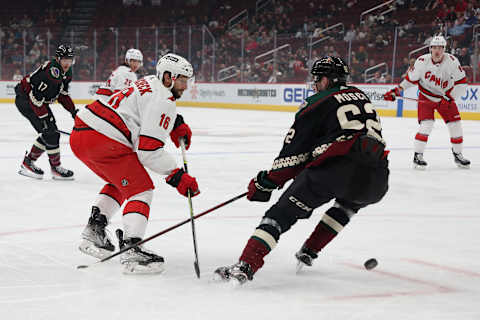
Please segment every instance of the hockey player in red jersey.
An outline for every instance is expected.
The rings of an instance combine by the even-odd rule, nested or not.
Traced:
[[[131,86],[137,79],[136,73],[143,64],[143,55],[140,50],[132,48],[128,49],[125,55],[125,62],[121,65],[116,68],[111,74],[105,84],[100,87],[96,92],[96,100],[104,96],[110,96],[126,87]]]
[[[98,100],[87,106],[78,113],[70,140],[71,148],[75,155],[100,177],[107,182],[99,193],[95,202],[87,225],[82,234],[82,241],[79,248],[82,252],[98,258],[102,258],[112,253],[114,246],[105,232],[105,228],[114,214],[126,200],[122,216],[123,230],[117,230],[120,248],[138,243],[144,237],[149,215],[154,185],[145,167],[166,176],[166,182],[175,188],[186,197],[189,189],[193,196],[200,194],[196,180],[177,165],[173,157],[163,149],[169,136],[176,146],[180,146],[180,139],[184,139],[186,148],[190,147],[192,132],[176,109],[176,99],[180,98],[187,87],[187,81],[193,74],[192,66],[186,59],[174,54],[168,54],[160,58],[156,68],[157,73],[137,81],[132,85],[104,99]],[[123,253],[120,259],[126,273],[158,273],[163,271],[164,258],[139,246]]]
[[[286,232],[300,219],[308,219],[312,214],[313,210],[333,199],[337,201],[328,209],[312,233],[295,256],[300,266],[311,266],[318,254],[349,222],[352,217],[362,208],[381,200],[388,190],[388,163],[384,140],[381,133],[382,127],[374,107],[367,96],[358,88],[345,85],[349,67],[338,57],[326,57],[314,62],[311,72],[314,78],[315,94],[307,99],[296,114],[294,123],[286,135],[282,149],[269,171],[261,171],[249,182],[247,199],[251,201],[269,201],[272,191],[283,186],[289,179],[295,179],[275,204],[268,209],[244,248],[237,264],[216,269],[214,274],[218,280],[235,281],[241,284],[253,279],[254,274],[264,265],[264,257],[274,249],[282,234]]]
[[[422,170],[428,165],[423,156],[429,136],[434,126],[434,113],[436,109],[445,122],[449,131],[454,161],[460,168],[470,168],[470,162],[462,155],[463,143],[463,132],[460,115],[455,101],[464,94],[467,84],[466,74],[461,67],[457,58],[451,54],[445,53],[446,41],[443,36],[434,36],[430,43],[430,53],[420,56],[415,62],[414,66],[409,69],[405,78],[397,87],[383,94],[386,101],[395,101],[396,97],[401,95],[404,90],[415,85],[419,87],[418,116],[419,128],[414,141],[414,156],[413,160],[414,168]]]
[[[68,91],[72,76],[71,66],[74,60],[74,52],[70,46],[61,44],[57,49],[55,58],[46,62],[29,75],[25,76],[15,88],[16,95],[15,102],[18,109],[30,122],[39,135],[35,141],[29,153],[25,155],[18,174],[38,179],[42,179],[44,173],[42,169],[35,165],[35,161],[46,151],[48,155],[51,168],[52,179],[72,180],[74,175],[72,171],[61,167],[59,141],[60,135],[57,130],[56,121],[49,105],[53,103],[57,100],[74,118],[77,111]]]

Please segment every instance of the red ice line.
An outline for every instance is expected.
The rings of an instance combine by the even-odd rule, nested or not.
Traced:
[[[326,300],[343,300],[362,299],[381,298],[399,296],[412,296],[428,294],[439,293],[450,293],[458,290],[452,288],[427,281],[406,276],[398,274],[385,271],[375,270],[371,271],[377,273],[394,278],[404,280],[410,282],[426,285],[433,288],[429,290],[399,291],[395,292],[396,291],[373,294],[355,295],[347,296],[339,296],[328,298]],[[356,269],[364,270],[364,268],[354,264],[346,263],[341,263],[349,267]]]
[[[474,277],[480,277],[480,273],[475,272],[452,267],[444,265],[436,264],[422,260],[405,258],[404,260],[412,263],[417,264],[423,265],[448,271],[461,274],[468,275]]]

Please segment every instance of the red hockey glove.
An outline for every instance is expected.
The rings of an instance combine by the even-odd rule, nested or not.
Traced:
[[[182,169],[176,168],[178,169],[173,170],[170,175],[166,178],[166,182],[172,186],[177,188],[178,192],[184,196],[188,196],[187,194],[187,190],[190,190],[191,197],[197,196],[200,192],[195,178],[191,176]]]
[[[440,102],[440,107],[446,109],[450,108],[453,104],[452,102],[453,102],[452,100],[448,100],[444,98],[442,98]]]
[[[401,94],[399,87],[396,87],[386,92],[383,96],[384,100],[390,101],[394,101],[396,100],[396,96],[400,96]]]
[[[183,117],[179,114],[177,114],[173,129],[170,134],[171,139],[177,148],[180,146],[180,139],[183,138],[185,142],[186,149],[188,150],[190,146],[191,142],[192,131],[191,130],[189,126],[184,122]]]
[[[270,199],[272,191],[276,189],[278,186],[268,178],[268,171],[260,171],[257,176],[250,181],[248,188],[247,199],[251,201],[268,202]]]

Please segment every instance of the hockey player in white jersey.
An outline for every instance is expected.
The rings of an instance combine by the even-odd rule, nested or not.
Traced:
[[[434,113],[436,109],[445,122],[449,131],[454,161],[459,167],[469,168],[471,162],[462,156],[463,143],[463,132],[460,115],[455,101],[464,94],[467,84],[465,72],[461,67],[457,58],[451,54],[445,53],[446,41],[443,36],[434,36],[430,43],[430,53],[420,56],[408,71],[406,76],[399,86],[385,93],[384,100],[395,101],[396,97],[401,95],[403,91],[410,87],[419,85],[418,115],[419,129],[415,137],[413,162],[416,169],[426,169],[427,163],[422,156],[434,124]]]
[[[121,65],[116,68],[111,74],[109,78],[96,92],[95,99],[101,99],[102,97],[109,96],[123,89],[123,88],[131,86],[137,79],[136,71],[143,65],[143,55],[140,50],[132,48],[128,49],[125,55],[125,62]]]
[[[187,197],[188,189],[194,197],[200,193],[195,179],[178,167],[173,157],[163,149],[169,136],[176,146],[180,146],[180,139],[184,139],[186,148],[190,147],[192,132],[181,115],[176,112],[176,101],[187,88],[187,81],[193,74],[192,66],[186,59],[174,54],[167,54],[160,59],[156,67],[157,75],[147,76],[105,100],[98,100],[87,106],[77,114],[73,131],[70,140],[71,149],[78,158],[107,183],[100,192],[92,208],[92,212],[87,225],[82,234],[82,239],[79,249],[83,252],[101,259],[114,251],[114,247],[106,232],[105,228],[116,211],[126,202],[123,212],[123,230],[117,230],[120,248],[137,243],[144,237],[153,195],[154,184],[144,167],[166,176],[166,182],[177,188],[178,192]],[[127,251],[120,259],[126,273],[158,273],[163,271],[164,258],[139,246]]]

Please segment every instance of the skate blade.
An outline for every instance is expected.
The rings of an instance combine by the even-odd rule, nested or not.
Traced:
[[[69,177],[65,177],[54,175],[52,175],[52,179],[55,180],[60,180],[69,181],[74,180],[74,176]]]
[[[470,165],[463,165],[459,163],[456,163],[457,167],[461,168],[462,169],[470,169]]]
[[[109,251],[105,249],[96,247],[93,243],[87,240],[83,240],[79,247],[78,247],[81,252],[99,259],[102,259],[112,254],[113,252],[114,251]]]
[[[214,282],[221,283],[225,283],[229,282],[229,278],[227,277],[222,273],[217,270],[215,270],[212,276],[211,281]]]
[[[304,262],[298,261],[296,267],[296,274],[302,273],[301,272],[306,264],[302,263]]]
[[[32,172],[26,169],[21,168],[18,172],[18,174],[28,177],[33,178],[39,180],[43,179],[43,175],[40,175]]]
[[[124,262],[126,263],[122,263],[123,267],[123,269],[122,273],[126,275],[143,274],[159,274],[164,272],[165,271],[165,267],[163,262],[157,262],[151,263],[147,265],[142,265],[137,262]]]
[[[413,163],[413,167],[415,170],[424,171],[426,170],[427,166],[420,165],[414,164]]]

